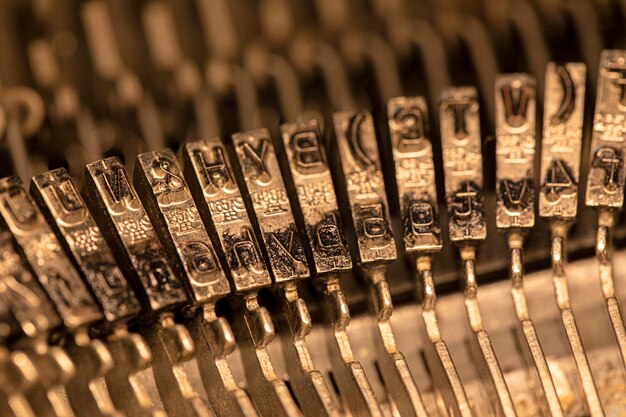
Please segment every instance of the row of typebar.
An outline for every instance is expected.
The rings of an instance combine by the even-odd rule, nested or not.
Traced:
[[[132,178],[115,156],[87,164],[79,189],[63,168],[33,176],[28,193],[17,176],[0,179],[0,275],[0,334],[4,341],[0,354],[0,404],[2,416],[257,416],[381,415],[426,416],[426,407],[401,351],[397,349],[389,319],[393,308],[384,270],[397,257],[374,124],[368,110],[335,113],[332,140],[325,141],[315,119],[281,125],[280,141],[263,128],[234,134],[226,146],[219,138],[185,143],[177,156],[168,149],[141,153],[136,160]],[[391,146],[402,218],[404,253],[416,258],[416,269],[424,289],[423,317],[431,350],[433,383],[442,401],[441,412],[469,417],[473,411],[437,327],[431,259],[442,247],[426,103],[421,97],[398,97],[387,106]],[[516,415],[515,407],[480,317],[474,261],[476,248],[486,238],[479,105],[474,87],[447,87],[442,93],[439,108],[449,236],[462,257],[467,315],[496,414]],[[576,217],[586,76],[584,63],[549,64],[546,73],[542,147],[538,194],[539,215],[551,224],[556,297],[568,332],[590,415],[604,415],[577,331],[568,298],[564,264],[567,229]],[[535,82],[528,74],[501,74],[496,81],[497,226],[507,233],[511,254],[511,275],[521,289],[523,236],[535,223]],[[625,171],[623,148],[626,107],[626,51],[608,50],[601,54],[586,202],[599,210],[599,231],[604,230],[602,286],[619,346],[624,352],[624,326],[614,294],[608,252],[611,225],[623,202]],[[374,343],[387,397],[377,399],[359,362],[354,358],[347,332],[350,314],[341,285],[341,275],[355,267],[368,283],[376,333]],[[297,281],[315,279],[329,314],[328,344],[338,396],[312,362],[306,339],[312,325],[305,301],[298,296]],[[552,415],[564,415],[538,343],[534,343],[534,358],[546,406]],[[291,389],[275,373],[267,348],[279,328]],[[226,357],[238,346],[248,383],[244,390],[234,380]],[[258,291],[272,285],[282,313],[273,319],[257,299]],[[191,386],[185,365],[195,355],[209,405]],[[160,399],[155,402],[137,374],[151,366]],[[521,324],[533,327],[521,291],[514,305]],[[216,314],[215,302],[229,295],[232,323]],[[354,231],[353,262],[345,239],[344,224]]]

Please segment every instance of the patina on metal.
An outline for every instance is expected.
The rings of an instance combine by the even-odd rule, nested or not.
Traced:
[[[345,179],[348,201],[358,249],[358,265],[368,281],[373,316],[376,320],[376,345],[380,369],[389,396],[402,415],[425,416],[426,412],[420,394],[403,355],[398,349],[390,322],[393,306],[388,284],[385,277],[386,265],[398,257],[392,229],[374,126],[371,114],[363,109],[350,112],[336,113],[333,118],[343,175]]]
[[[141,306],[132,288],[119,268],[101,232],[84,203],[78,190],[65,168],[60,168],[32,177],[30,191],[43,214],[79,273],[90,288],[103,311],[105,320],[98,332],[103,333],[114,362],[113,369],[106,373],[105,378],[112,399],[117,408],[131,415],[144,416],[162,416],[165,412],[155,407],[154,402],[147,393],[147,389],[136,374],[148,367],[153,356],[142,337],[137,333],[129,333],[126,323],[137,317],[141,310]]]
[[[112,157],[87,164],[85,169],[81,191],[86,204],[90,208],[95,220],[112,250],[121,269],[129,280],[142,304],[144,325],[140,328],[154,356],[152,368],[160,397],[167,415],[175,417],[191,416],[204,417],[212,414],[193,387],[184,366],[194,355],[194,342],[185,327],[174,322],[172,310],[186,302],[187,298],[180,279],[173,272],[146,212],[130,182],[126,171],[118,158]]]
[[[476,90],[471,87],[448,87],[442,93],[439,112],[445,179],[446,202],[450,240],[458,247],[462,263],[464,282],[465,307],[470,327],[473,333],[470,343],[482,379],[497,412],[506,416],[516,416],[511,396],[489,337],[483,324],[477,297],[478,289],[475,266],[476,258],[476,247],[486,239],[487,231],[484,202],[484,197],[479,109]]]
[[[55,346],[47,347],[47,340],[51,332],[59,326],[61,321],[54,308],[16,249],[16,244],[13,237],[9,231],[3,230],[0,235],[0,321],[3,329],[1,339],[5,346],[14,345],[0,350],[0,389],[2,396],[0,410],[8,416],[23,417],[36,417],[37,415],[56,416],[67,411],[57,405],[60,398],[56,388],[74,375],[74,366],[64,351]],[[55,375],[42,366],[48,363],[52,363],[55,358],[63,359],[61,363],[68,366],[59,369],[61,373]],[[38,351],[48,352],[46,356],[34,354]]]
[[[135,165],[134,182],[149,216],[165,248],[175,272],[183,281],[193,305],[187,308],[187,326],[195,340],[197,361],[205,390],[214,411],[221,415],[256,416],[256,411],[245,391],[239,387],[233,377],[227,358],[236,346],[234,335],[226,318],[216,316],[215,303],[230,293],[230,286],[192,197],[174,153],[169,149],[139,154]]]
[[[551,257],[556,301],[560,311],[562,321],[576,365],[588,408],[592,416],[603,416],[604,412],[571,307],[565,266],[566,260],[566,239],[569,228],[576,219],[583,125],[586,67],[583,63],[551,64],[547,66],[544,109],[544,116],[539,203],[539,214],[550,223],[551,235]]]
[[[612,261],[610,255],[612,244],[612,228],[616,221],[616,217],[623,206],[626,169],[624,162],[624,121],[626,117],[626,109],[624,95],[626,68],[626,50],[605,50],[601,55],[591,147],[590,166],[587,182],[586,204],[596,208],[598,212],[598,228],[596,236],[596,255],[599,265],[599,276],[607,310],[620,351],[623,366],[626,372],[626,331],[620,306],[615,294],[615,286]]]
[[[302,237],[297,227],[270,134],[265,128],[233,134],[233,140],[247,192],[243,197],[250,211],[254,212],[260,241],[267,257],[269,270],[276,285],[276,291],[281,300],[282,318],[277,322],[291,335],[281,338],[285,358],[293,391],[305,415],[310,416],[340,416],[340,411],[323,376],[314,366],[306,339],[312,328],[312,323],[306,303],[298,294],[297,281],[310,278],[310,272],[307,262]]]
[[[275,327],[267,309],[259,305],[257,296],[260,289],[270,286],[272,279],[267,268],[239,187],[237,183],[224,146],[218,138],[184,144],[182,151],[183,172],[187,180],[201,217],[210,233],[215,249],[230,280],[235,294],[231,304],[238,315],[234,321],[234,329],[238,340],[250,395],[261,414],[281,416],[297,416],[301,413],[284,381],[277,376],[267,348],[275,337]]]
[[[401,215],[404,247],[406,254],[414,258],[423,296],[422,315],[427,341],[425,352],[435,387],[445,403],[446,408],[455,416],[471,417],[471,409],[465,390],[447,346],[441,335],[436,310],[436,297],[434,277],[431,267],[433,256],[442,250],[441,231],[439,220],[432,146],[429,136],[428,125],[428,112],[425,99],[421,97],[396,97],[387,102],[387,113]]]
[[[510,254],[509,272],[511,283],[511,293],[519,325],[518,330],[526,358],[535,371],[531,373],[535,383],[541,409],[548,412],[553,416],[564,416],[563,412],[548,364],[528,309],[525,290],[523,284],[523,240],[525,235],[535,224],[534,206],[536,193],[533,168],[536,142],[535,137],[536,101],[535,80],[526,73],[500,74],[495,82],[496,122],[496,190],[497,206],[495,218],[498,229],[505,233]]]
[[[14,237],[19,250],[48,296],[61,319],[63,327],[62,331],[68,335],[63,341],[64,352],[42,349],[43,343],[38,345],[40,349],[33,349],[31,356],[40,364],[40,373],[51,373],[49,366],[57,367],[61,376],[75,366],[83,371],[65,381],[64,388],[74,413],[79,416],[117,416],[121,415],[114,405],[105,386],[96,382],[114,367],[110,353],[103,342],[89,337],[88,330],[91,325],[103,319],[103,313],[62,248],[60,243],[46,222],[43,216],[17,177],[9,177],[0,180],[0,213],[3,222]],[[68,364],[69,360],[68,355],[73,359],[73,365]],[[50,375],[52,380],[64,377]]]
[[[333,367],[333,373],[344,405],[353,415],[380,415],[381,411],[372,388],[362,366],[356,359],[353,352],[347,330],[350,320],[350,312],[340,280],[341,274],[351,270],[352,264],[345,237],[344,230],[332,181],[326,153],[317,121],[310,121],[282,125],[281,130],[297,201],[293,201],[296,214],[303,221],[311,257],[315,271],[316,282],[322,287],[332,328],[329,332],[327,342],[328,350]]]

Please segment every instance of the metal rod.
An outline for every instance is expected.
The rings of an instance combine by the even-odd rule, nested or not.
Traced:
[[[316,279],[323,293],[331,327],[328,333],[328,348],[334,376],[338,386],[343,403],[352,415],[368,415],[379,416],[382,412],[362,366],[355,358],[347,331],[350,319],[350,314],[339,276],[353,267],[347,246],[332,180],[327,156],[317,120],[307,120],[296,123],[282,124],[281,129],[282,137],[289,167],[284,167],[294,192],[288,193],[292,196],[292,206],[297,208],[297,215],[304,225],[310,251],[310,257],[316,270]]]
[[[617,212],[623,208],[624,186],[626,182],[626,168],[623,155],[624,139],[621,134],[606,133],[619,130],[617,120],[626,114],[623,106],[624,76],[626,72],[626,50],[605,50],[600,57],[600,65],[597,89],[594,125],[590,150],[590,169],[587,182],[586,205],[596,208],[598,215],[598,225],[595,248],[601,287],[614,334],[620,351],[624,371],[626,371],[626,330],[619,302],[616,297],[613,267],[610,255],[612,247],[611,231],[616,221]]]
[[[211,412],[194,389],[184,366],[193,357],[194,343],[187,329],[173,320],[173,310],[183,305],[187,300],[183,285],[173,271],[167,260],[164,249],[158,238],[145,210],[129,180],[127,172],[119,159],[112,157],[87,164],[83,175],[82,192],[85,201],[111,249],[121,270],[129,280],[142,305],[145,324],[141,326],[142,334],[148,343],[154,357],[152,364],[156,385],[166,413],[173,417],[210,416]]]
[[[530,358],[535,371],[530,374],[535,378],[535,386],[539,388],[538,396],[541,402],[539,408],[547,411],[553,416],[563,416],[563,412],[549,368],[528,309],[523,283],[523,236],[535,225],[535,214],[534,210],[535,192],[533,167],[535,154],[535,115],[536,109],[535,80],[526,73],[499,75],[495,81],[496,125],[496,193],[497,198],[496,223],[498,229],[505,232],[510,255],[509,273],[511,282],[511,293],[519,326],[518,330],[523,339],[522,346],[526,357]]]
[[[298,416],[302,415],[284,381],[277,376],[267,348],[275,337],[275,326],[266,308],[259,305],[257,295],[259,290],[271,285],[271,276],[265,263],[243,198],[243,194],[238,185],[225,147],[218,138],[186,143],[182,151],[183,172],[187,181],[201,217],[205,223],[219,258],[230,280],[235,293],[232,304],[239,317],[234,320],[233,326],[239,345],[247,381],[249,394],[262,415]]]
[[[476,90],[471,87],[450,87],[443,90],[440,108],[440,121],[445,177],[446,200],[449,222],[449,232],[452,243],[458,246],[462,264],[462,274],[464,282],[465,308],[471,331],[470,346],[476,361],[476,365],[492,402],[498,413],[508,416],[516,416],[511,396],[488,335],[483,324],[477,297],[478,287],[475,268],[476,246],[486,239],[487,231],[485,215],[484,200],[479,109]]]
[[[222,317],[218,317],[215,311],[215,304],[230,293],[229,283],[216,254],[175,156],[170,149],[140,153],[135,165],[134,184],[140,195],[147,213],[155,227],[177,276],[182,278],[193,305],[186,307],[186,315],[190,318],[185,323],[193,336],[197,348],[197,361],[205,391],[215,413],[243,416],[256,416],[256,412],[245,391],[238,387],[234,380],[226,358],[237,346],[229,323]]]
[[[403,240],[406,253],[415,258],[417,274],[423,290],[422,317],[428,342],[425,351],[435,388],[444,402],[447,412],[454,416],[471,416],[471,410],[465,391],[445,342],[441,338],[435,306],[436,295],[433,274],[431,268],[432,257],[442,249],[441,230],[438,220],[437,200],[432,149],[428,129],[428,112],[425,99],[421,97],[397,97],[390,100],[387,105],[392,151],[394,158],[397,188],[403,226]]]
[[[541,187],[539,197],[539,214],[549,222],[551,233],[551,256],[555,296],[561,318],[576,365],[588,408],[592,416],[604,416],[603,410],[570,303],[565,263],[566,254],[565,245],[568,229],[576,218],[577,206],[579,169],[581,154],[586,67],[580,63],[569,63],[562,65],[550,63],[546,71],[544,114],[543,142],[541,164]]]

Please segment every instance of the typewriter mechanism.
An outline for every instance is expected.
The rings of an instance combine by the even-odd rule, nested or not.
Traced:
[[[617,0],[0,0],[0,417],[353,417],[626,416],[626,327],[621,306],[626,299],[626,222],[623,214],[626,165],[626,1]]]

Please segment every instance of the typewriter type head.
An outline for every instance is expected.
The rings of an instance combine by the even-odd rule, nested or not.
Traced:
[[[624,199],[626,116],[626,7],[618,0],[537,1],[521,0],[431,2],[343,0],[143,0],[132,2],[113,0],[0,2],[0,415],[12,417],[386,416],[626,416],[626,330],[621,304],[626,295]]]

